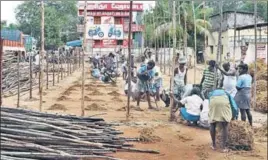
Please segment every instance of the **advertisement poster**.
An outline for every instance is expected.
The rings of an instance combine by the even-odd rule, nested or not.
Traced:
[[[89,25],[93,25],[94,23],[94,17],[90,16],[88,17],[87,18],[87,22]]]
[[[258,44],[257,47],[257,58],[265,59],[267,56],[266,45],[264,44]]]
[[[106,25],[102,24],[104,25],[87,25],[87,39],[99,40],[108,39],[115,39],[122,40],[124,36],[123,35],[123,26],[121,25]]]
[[[101,24],[114,24],[114,17],[108,16],[103,16],[105,17],[101,17]]]

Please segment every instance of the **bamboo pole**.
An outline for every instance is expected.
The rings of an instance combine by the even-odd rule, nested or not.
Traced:
[[[84,104],[84,91],[85,79],[84,58],[86,50],[86,33],[87,29],[86,31],[87,19],[86,21],[87,17],[86,19],[87,15],[87,1],[85,1],[84,8],[84,28],[83,43],[83,48],[82,63],[82,79],[81,94],[82,98],[81,96],[81,116],[84,116],[85,115]]]
[[[257,85],[257,77],[256,79],[257,75],[257,0],[254,0],[254,35],[255,41],[254,39],[255,43],[255,56],[254,71],[254,105],[253,103],[254,107],[255,109],[257,104],[256,103]]]
[[[222,3],[224,2],[220,1],[219,5],[220,11],[220,28],[218,38],[218,45],[217,52],[216,63],[218,64],[221,52],[221,43],[222,45],[221,41],[222,37],[221,39],[222,29],[222,17],[223,19],[222,14]],[[215,80],[214,84],[214,88],[217,88],[217,84],[218,80],[217,82],[218,77],[217,70],[215,70],[214,73]]]
[[[188,55],[188,51],[187,50],[188,45],[187,42],[188,44],[187,39],[188,41],[187,34],[187,14],[184,10],[184,51],[187,59],[189,59]],[[190,64],[192,63],[190,62],[189,62]]]
[[[207,56],[206,51],[207,45],[206,47],[207,41],[206,42],[207,37],[206,32],[204,32],[204,49],[203,54],[205,66],[206,69],[207,67],[207,62],[206,64]],[[205,21],[206,21],[206,16],[205,12],[206,6],[205,5],[205,1],[203,1],[203,4],[204,8],[203,6],[204,10],[204,21],[203,19],[205,26],[205,30],[207,30],[207,25]]]
[[[41,0],[41,49],[40,64],[40,89],[39,93],[40,99],[39,109],[40,113],[42,111],[42,107],[43,95],[42,96],[43,90],[43,64],[44,48],[44,4],[43,0]]]
[[[235,54],[236,50],[236,31],[237,17],[237,5],[235,2],[235,6],[234,21],[234,37],[233,52],[233,64],[235,64],[235,58],[236,52]]]
[[[60,70],[59,57],[59,52],[57,55],[57,70],[58,68],[57,73],[57,83],[59,83],[60,77]]]
[[[20,52],[16,52],[18,53],[17,58],[17,69],[18,83],[18,87],[17,85],[18,89],[17,87],[18,92],[17,99],[17,108],[21,107],[20,106],[20,57],[21,51],[18,51]]]
[[[197,42],[196,37],[196,19],[195,14],[194,1],[192,1],[193,16],[194,22],[194,85],[196,82],[196,59],[197,47],[196,40]]]
[[[61,56],[60,64],[61,70],[60,68],[61,72],[61,80],[63,80],[63,67],[62,62],[63,60]],[[60,53],[60,52],[59,51],[59,53]]]
[[[0,45],[1,43],[0,48],[0,106],[2,106],[2,67],[3,69],[2,65],[3,61],[2,63],[3,59],[3,53],[4,55],[3,50],[3,46],[4,38],[3,40],[1,36],[0,39]]]
[[[164,74],[166,74],[166,37],[165,39],[166,35],[166,33],[165,31],[163,36],[164,42]],[[164,19],[165,17],[165,11],[164,13]],[[166,20],[165,23],[166,25]]]
[[[48,74],[49,70],[48,61],[49,63],[48,57],[48,53],[46,56],[46,89],[48,89],[49,81],[49,75]]]
[[[32,99],[32,73],[33,75],[32,70],[32,56],[33,56],[31,51],[29,62],[29,66],[30,64],[29,69],[29,78],[30,82],[29,95],[29,99]]]
[[[155,62],[158,62],[158,58],[157,49],[156,44],[157,46],[157,40],[155,31],[156,27],[155,22],[155,17],[154,13],[156,12],[153,12],[153,24],[154,30],[153,28],[154,33],[153,31],[154,34],[154,38],[155,44],[154,43],[155,49]],[[153,9],[156,10],[156,7]]]
[[[174,70],[175,66],[176,52],[176,33],[175,35],[176,31],[176,1],[173,1],[173,16],[172,14],[173,22],[173,49],[172,65],[171,76],[171,92],[173,92],[174,88]],[[175,99],[171,98],[170,116],[169,120],[172,121],[173,121],[175,117],[173,111],[173,106],[174,100]]]
[[[52,57],[53,56],[52,60],[52,64],[53,72],[52,70],[53,74],[53,86],[55,86],[55,62],[54,61],[55,57],[55,53],[53,53]]]
[[[128,62],[129,60],[128,67],[128,93],[127,108],[126,119],[127,117],[127,120],[130,115],[130,101],[131,85],[131,77],[132,79],[131,74],[131,28],[132,24],[131,26],[132,22],[132,7],[133,1],[130,1],[129,19],[129,27],[128,42]]]
[[[168,57],[169,67],[169,77],[171,74],[171,69],[172,63],[170,63],[171,61],[171,44],[170,46],[171,42],[170,30],[168,35],[169,39],[169,51],[168,55],[169,59]],[[170,18],[170,22],[172,20],[171,16]],[[171,8],[172,7],[168,8],[171,9]]]

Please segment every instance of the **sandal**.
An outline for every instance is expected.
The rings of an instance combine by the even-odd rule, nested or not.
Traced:
[[[211,144],[210,148],[215,151],[216,149],[216,147],[212,145]]]
[[[221,151],[224,153],[230,152],[229,151],[229,149],[226,148]]]

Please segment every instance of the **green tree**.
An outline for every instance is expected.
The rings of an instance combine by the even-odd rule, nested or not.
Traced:
[[[78,21],[76,1],[44,1],[45,13],[45,47],[47,48],[51,46],[57,47],[63,44],[67,41],[76,39],[79,37],[78,32],[76,35],[76,25]],[[40,44],[41,26],[41,21],[40,2],[36,1],[26,1],[19,5],[16,9],[16,18],[18,22],[20,30],[25,34],[31,35],[37,39],[38,45]],[[65,38],[62,33],[66,33],[67,32],[72,33],[66,36],[69,38]]]

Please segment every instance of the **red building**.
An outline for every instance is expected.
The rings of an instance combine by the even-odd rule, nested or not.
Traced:
[[[92,41],[93,45],[93,48],[115,48],[120,45],[122,48],[126,48],[128,43],[128,39],[129,17],[129,7],[130,7],[129,3],[87,3],[87,40]],[[144,27],[143,25],[137,25],[133,23],[132,26],[132,37],[137,33],[141,33]],[[133,3],[133,12],[143,12],[143,3]],[[84,16],[84,5],[83,3],[79,5],[79,16]]]

